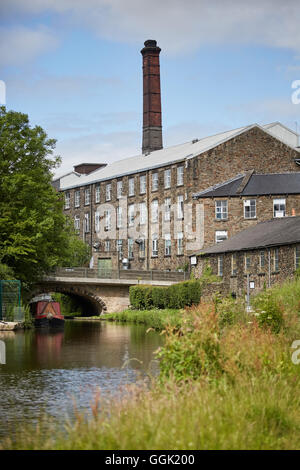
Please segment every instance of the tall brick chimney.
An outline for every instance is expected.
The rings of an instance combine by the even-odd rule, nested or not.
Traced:
[[[140,51],[143,57],[143,133],[142,152],[145,153],[163,148],[162,139],[161,101],[160,80],[160,69],[159,56],[161,49],[157,46],[157,42],[154,40],[147,40],[144,44],[145,47]]]

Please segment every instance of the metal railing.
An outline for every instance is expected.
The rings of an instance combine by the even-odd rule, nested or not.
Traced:
[[[141,270],[104,270],[85,268],[73,268],[58,268],[50,274],[51,276],[62,277],[94,278],[101,279],[116,279],[133,280],[166,281],[171,281],[178,282],[190,279],[190,273],[177,271],[165,271],[153,270],[149,271]]]

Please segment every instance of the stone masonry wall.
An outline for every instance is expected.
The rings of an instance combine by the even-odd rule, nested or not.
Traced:
[[[122,177],[124,197],[128,196],[128,181],[130,177],[135,177],[135,195],[127,198],[127,205],[134,202],[136,219],[139,217],[138,206],[139,202],[145,202],[148,210],[148,221],[146,225],[138,227],[141,235],[158,234],[158,257],[152,257],[151,248],[151,241],[146,241],[145,258],[139,257],[139,245],[134,242],[134,255],[130,263],[132,269],[146,269],[173,270],[184,267],[189,261],[188,255],[204,247],[200,239],[191,246],[187,244],[187,235],[192,239],[198,235],[202,227],[196,226],[196,207],[202,207],[202,201],[193,201],[192,196],[195,192],[203,190],[212,185],[223,182],[232,177],[251,169],[261,173],[296,171],[300,169],[294,162],[294,158],[300,156],[297,152],[258,128],[254,128],[200,155],[185,161],[155,169]],[[96,184],[91,184],[91,201],[89,205],[84,206],[84,186],[80,187],[80,208],[74,208],[74,193],[78,188],[67,190],[70,194],[70,208],[64,211],[74,220],[75,215],[80,215],[80,225],[79,236],[92,246],[99,238],[95,230],[94,216],[96,209],[102,206],[105,202],[105,188],[107,183],[112,183],[112,198],[109,204],[115,209],[120,203],[116,196],[118,178],[100,183],[100,204],[95,204],[95,190]],[[116,239],[123,239],[123,257],[128,257],[127,242],[127,236],[120,230],[106,232],[100,238],[101,245],[99,251],[92,250],[95,261],[99,258],[107,258],[112,259],[113,269],[119,265],[116,249]],[[166,197],[170,197],[174,211],[171,215],[171,225],[164,228],[162,222],[163,216],[161,212],[159,224],[152,224],[150,220],[150,207],[153,200],[158,199],[159,207],[163,207]],[[207,244],[212,238],[211,234],[215,229],[216,223],[211,209],[208,205],[204,223],[204,231],[209,231],[210,235],[206,236]],[[183,195],[185,207],[185,216],[183,220],[178,220],[176,211],[178,195]],[[247,224],[240,220],[239,208],[231,201],[233,215],[236,210],[234,226],[237,230]],[[165,257],[163,233],[171,233],[171,255]],[[177,255],[177,232],[184,232],[184,255]],[[176,183],[176,175],[177,167],[184,165],[184,184],[179,187]],[[139,178],[142,173],[146,175],[147,187],[145,195],[139,195]],[[164,173],[165,169],[171,169],[171,185],[170,189],[164,189]],[[158,171],[159,187],[158,191],[152,191],[151,184],[152,173]],[[90,215],[90,230],[87,234],[83,232],[83,225],[84,215],[87,211]],[[111,245],[109,253],[104,251],[104,239],[111,239]],[[191,208],[191,223],[187,225],[188,204]],[[127,224],[127,214],[123,213],[123,224]],[[261,211],[267,214],[268,209]],[[101,224],[105,223],[102,216]],[[112,218],[113,225],[116,219]]]

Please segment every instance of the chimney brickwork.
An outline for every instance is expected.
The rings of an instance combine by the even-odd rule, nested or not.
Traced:
[[[143,58],[143,133],[142,152],[145,153],[163,148],[162,139],[161,99],[160,78],[160,70],[159,55],[161,50],[157,45],[156,40],[148,40],[144,42],[145,47],[141,51]]]

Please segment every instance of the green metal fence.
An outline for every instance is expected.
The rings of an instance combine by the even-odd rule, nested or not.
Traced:
[[[24,317],[24,313],[21,307],[21,282],[17,280],[0,280],[0,321],[23,321]]]

